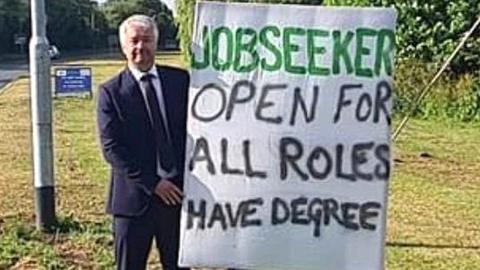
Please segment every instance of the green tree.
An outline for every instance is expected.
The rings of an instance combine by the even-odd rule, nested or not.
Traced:
[[[178,37],[180,41],[180,47],[184,56],[185,60],[188,60],[190,56],[190,50],[191,38],[193,34],[193,28],[194,12],[195,0],[184,0],[177,3],[177,14],[176,21],[178,28]]]
[[[478,12],[480,9],[480,0],[445,1],[403,0],[327,0],[325,4],[334,5],[373,6],[394,7],[397,11],[397,58],[402,59],[414,59],[429,63],[431,62],[442,63],[453,51],[463,36],[478,18]],[[455,74],[478,73],[480,70],[480,55],[477,50],[480,46],[480,29],[477,29],[476,33],[469,39],[458,55],[451,64],[450,71]]]
[[[63,50],[89,49],[101,46],[105,44],[107,25],[103,13],[99,11],[95,3],[88,0],[46,0],[46,10],[48,18],[47,27],[47,34],[51,44],[55,44]]]
[[[14,40],[15,34],[21,34],[28,35],[29,31],[28,27],[29,23],[29,16],[27,0],[0,0],[0,35],[2,38],[2,42],[0,42],[0,54],[10,53],[11,52],[18,51],[18,48],[15,48]]]
[[[120,23],[128,17],[134,14],[144,14],[155,18],[161,33],[159,40],[159,45],[164,46],[166,40],[171,39],[175,39],[176,33],[176,26],[175,26],[172,12],[165,4],[157,0],[138,0],[120,1],[116,0],[107,2],[104,8],[104,12],[106,16],[108,23],[112,33],[116,33]]]
[[[370,5],[372,1],[370,0],[325,0],[325,2],[324,4],[328,6],[366,6]]]

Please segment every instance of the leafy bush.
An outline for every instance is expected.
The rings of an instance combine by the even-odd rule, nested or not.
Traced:
[[[463,121],[480,120],[480,82],[474,75],[468,74],[464,74],[457,76],[442,76],[432,87],[429,93],[420,103],[418,107],[412,115],[426,118],[431,117],[436,117],[449,118]],[[432,64],[427,64],[414,60],[398,61],[395,73],[395,89],[394,110],[395,116],[401,116],[413,109],[414,103],[420,92],[429,82],[432,78],[436,70]]]
[[[444,1],[434,1],[412,0],[407,1],[389,0],[328,0],[324,2],[328,5],[373,6],[393,7],[398,11],[397,26],[397,57],[404,59],[413,59],[420,60],[424,62],[442,62],[451,54],[465,33],[469,30],[476,20],[480,4],[480,0]],[[480,70],[480,54],[477,53],[480,46],[480,29],[476,29],[478,30],[472,35],[451,65],[451,71],[456,74],[461,74],[470,73]]]
[[[182,51],[185,60],[189,64],[190,50],[191,38],[193,34],[193,28],[194,12],[195,0],[185,0],[177,2],[177,14],[176,21],[178,28],[178,32],[177,34],[180,41],[180,47]]]

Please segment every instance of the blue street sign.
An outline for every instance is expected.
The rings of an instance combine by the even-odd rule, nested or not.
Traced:
[[[66,95],[74,95],[80,93],[87,93],[91,95],[92,91],[92,73],[91,68],[87,67],[67,67],[63,68],[55,68],[55,94]]]

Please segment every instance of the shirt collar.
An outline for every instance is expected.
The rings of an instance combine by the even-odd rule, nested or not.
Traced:
[[[141,80],[142,76],[146,74],[150,74],[154,76],[156,78],[158,78],[158,75],[155,64],[154,66],[153,64],[152,66],[147,72],[143,72],[136,68],[132,67],[128,67],[134,77],[138,82]]]

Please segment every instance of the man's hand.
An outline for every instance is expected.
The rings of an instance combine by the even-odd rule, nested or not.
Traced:
[[[182,191],[170,181],[166,179],[163,179],[156,185],[155,190],[155,194],[161,198],[163,202],[167,204],[168,205],[174,205],[181,204],[182,199],[183,195]]]

